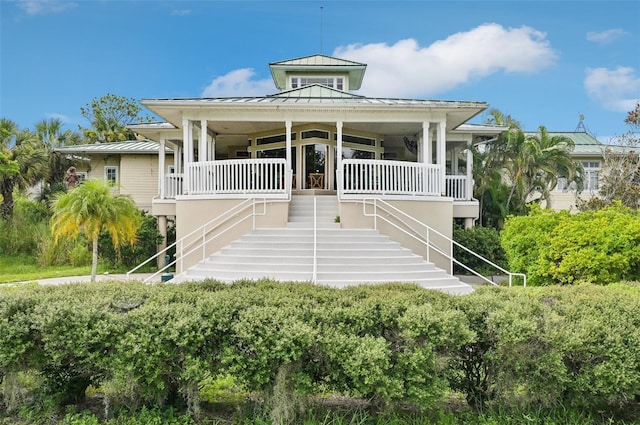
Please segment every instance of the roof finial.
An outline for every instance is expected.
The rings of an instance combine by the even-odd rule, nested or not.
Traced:
[[[323,54],[323,6],[320,6],[320,54]]]
[[[584,116],[585,115],[581,114],[579,116],[579,122],[574,132],[578,132],[580,129],[585,133],[590,133],[586,127],[584,123]]]

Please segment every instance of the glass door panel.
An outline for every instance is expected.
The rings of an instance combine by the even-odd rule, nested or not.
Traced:
[[[307,189],[324,189],[326,168],[327,152],[327,145],[323,144],[311,144],[309,145],[304,145],[304,157],[305,179],[304,187]]]

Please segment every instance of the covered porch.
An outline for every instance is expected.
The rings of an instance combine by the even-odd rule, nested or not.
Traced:
[[[473,200],[472,155],[467,147],[471,142],[471,134],[450,133],[457,140],[448,142],[446,122],[396,123],[295,123],[291,122],[262,124],[266,130],[238,135],[219,133],[222,124],[214,121],[184,119],[181,138],[158,137],[161,147],[170,146],[174,151],[173,162],[168,164],[161,148],[159,156],[159,193],[156,201],[165,203],[182,197],[213,198],[237,198],[252,197],[288,199],[292,193],[325,191],[338,194],[339,199],[352,199],[363,196],[449,197],[456,201],[469,201]],[[257,128],[253,122],[249,127]]]

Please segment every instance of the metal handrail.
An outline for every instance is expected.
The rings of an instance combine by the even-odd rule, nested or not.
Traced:
[[[523,286],[526,287],[526,275],[522,273],[512,273],[482,256],[478,254],[438,231],[434,229],[382,199],[376,198],[363,198],[363,214],[369,217],[374,216],[374,226],[377,230],[377,218],[381,219],[412,238],[425,244],[427,248],[427,261],[429,261],[429,251],[432,249],[450,260],[451,264],[451,271],[453,274],[453,263],[457,264],[492,285],[497,286],[499,285],[459,261],[453,256],[453,245],[459,247],[505,274],[509,276],[509,285],[511,288],[513,281],[513,276],[519,276],[523,278]],[[449,242],[451,254],[446,253],[431,241],[431,234],[432,232]],[[426,236],[416,230],[404,220],[393,213],[394,211],[426,228]],[[402,228],[380,214],[378,214],[378,208],[385,212],[397,220],[407,228],[411,230],[410,232]],[[373,214],[367,213],[366,208],[367,202],[373,205],[374,209]],[[378,207],[378,203],[382,204],[382,207]],[[383,208],[387,207],[393,211]]]
[[[313,250],[313,267],[312,282],[315,284],[317,280],[317,199],[314,195],[314,209],[313,224],[314,222],[313,229],[313,241],[314,245]]]
[[[256,198],[249,198],[238,204],[189,233],[157,253],[126,273],[127,277],[138,269],[172,249],[180,244],[180,252],[181,268],[183,264],[184,255],[188,255],[198,249],[205,246],[209,242],[237,225],[250,217],[254,217],[253,227],[255,227],[255,216],[257,215],[255,210]],[[207,240],[206,236],[232,218],[236,217],[241,212],[249,207],[253,207],[253,211],[249,214],[236,221],[232,224],[213,237]],[[189,250],[188,252],[184,253],[184,241],[192,237],[198,232],[202,232],[202,243]],[[143,281],[147,282],[177,263],[177,259],[170,262]],[[263,206],[263,213],[258,215],[263,215],[266,213],[266,199],[262,199]],[[220,222],[210,229],[205,229],[217,221]],[[190,243],[190,246],[196,243],[197,239]]]

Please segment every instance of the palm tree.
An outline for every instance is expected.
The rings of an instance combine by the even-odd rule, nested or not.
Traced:
[[[62,131],[62,120],[55,118],[51,119],[44,119],[36,124],[36,134],[46,150],[49,158],[48,165],[49,170],[45,186],[41,195],[41,199],[48,199],[51,194],[64,189],[63,183],[66,171],[76,163],[59,152],[55,152],[56,148],[63,146],[78,144],[81,140],[80,134],[69,129]]]
[[[574,162],[570,157],[574,144],[571,139],[559,136],[551,136],[544,126],[540,126],[538,134],[529,136],[523,132],[518,122],[494,109],[490,111],[491,118],[484,122],[509,126],[507,130],[494,139],[474,146],[474,163],[475,195],[481,204],[481,215],[484,224],[490,223],[499,228],[508,214],[526,214],[528,203],[543,200],[550,208],[550,190],[557,185],[559,175],[571,182],[581,183],[580,165]],[[538,198],[533,197],[539,194]]]
[[[4,167],[0,175],[0,195],[2,195],[2,203],[0,207],[0,215],[5,218],[12,217],[14,204],[13,197],[14,189],[25,189],[37,183],[47,176],[47,155],[36,135],[28,130],[19,130],[16,124],[10,120],[3,118],[0,121],[0,148],[7,164],[17,164],[17,169],[13,166]]]
[[[544,126],[539,126],[539,134],[528,137],[534,140],[538,147],[538,155],[527,176],[529,182],[528,193],[525,194],[524,199],[528,199],[535,192],[540,193],[540,199],[545,200],[547,207],[551,207],[550,198],[550,191],[557,186],[559,176],[566,178],[568,183],[574,182],[581,186],[582,182],[582,166],[573,160],[570,155],[575,146],[574,142],[569,138],[562,136],[551,136]]]
[[[121,195],[115,196],[112,191],[113,186],[98,180],[89,180],[66,193],[62,192],[55,195],[52,206],[54,211],[51,221],[51,228],[55,243],[63,236],[69,236],[75,238],[80,234],[84,234],[92,245],[92,264],[91,281],[94,282],[97,271],[98,249],[98,241],[100,234],[103,230],[109,234],[115,247],[119,247],[125,243],[133,244],[136,240],[136,234],[141,220],[139,211],[134,202],[129,196]]]
[[[484,120],[485,124],[495,125],[506,126],[510,128],[515,128],[522,129],[520,122],[511,117],[509,114],[505,114],[497,108],[491,108],[487,113]]]

